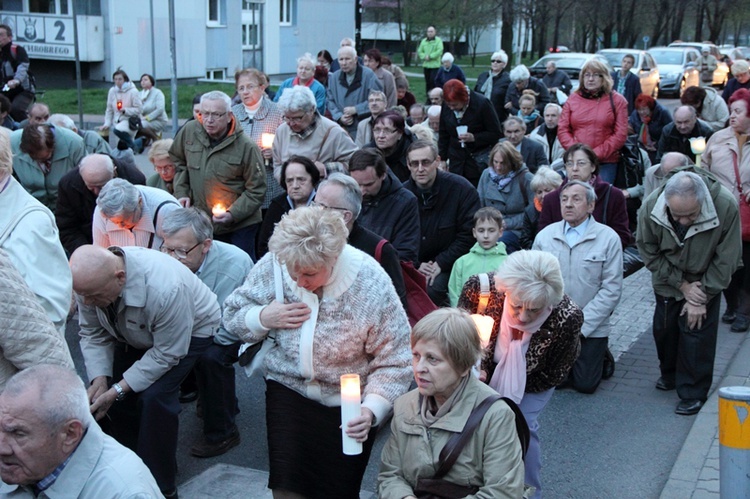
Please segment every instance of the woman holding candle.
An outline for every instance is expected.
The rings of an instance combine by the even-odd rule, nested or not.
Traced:
[[[703,167],[713,173],[722,184],[734,194],[739,203],[747,203],[750,199],[750,142],[746,139],[750,133],[750,90],[742,88],[736,91],[729,100],[730,115],[728,127],[713,134],[706,145],[702,158]],[[750,327],[750,241],[743,239],[742,257],[744,266],[736,272],[729,287],[725,292],[727,303],[727,309],[722,318],[722,322],[732,324],[731,330],[735,332],[746,332]],[[749,221],[742,220],[743,227]],[[744,214],[742,208],[739,213]]]
[[[409,322],[388,276],[374,259],[346,244],[348,233],[339,208],[304,207],[290,211],[278,224],[269,242],[269,253],[257,262],[243,284],[225,301],[224,326],[247,342],[261,341],[273,330],[276,340],[265,358],[266,378],[266,416],[270,464],[269,486],[276,497],[357,498],[378,423],[389,414],[394,400],[409,389]],[[344,424],[346,435],[363,443],[363,453],[354,457],[342,453],[340,376],[344,374],[359,374],[362,383],[361,416]],[[275,299],[277,285],[283,290],[283,304]]]
[[[265,161],[266,179],[266,193],[261,208],[264,214],[274,197],[281,195],[284,191],[274,177],[271,163],[273,138],[270,138],[270,145],[262,141],[265,134],[267,143],[269,139],[267,134],[275,134],[276,130],[283,121],[283,114],[279,106],[267,97],[265,91],[268,85],[266,77],[262,72],[254,68],[248,68],[235,72],[236,90],[242,101],[232,106],[232,113],[238,121],[246,135],[258,145]]]
[[[411,335],[412,367],[417,388],[396,400],[391,426],[392,434],[382,452],[378,496],[382,499],[398,499],[417,496],[419,480],[432,478],[439,467],[437,458],[450,438],[462,430],[473,410],[489,397],[496,396],[496,392],[472,375],[472,368],[480,357],[482,350],[475,323],[464,310],[442,308],[429,314],[415,325]],[[514,414],[504,401],[498,401],[492,404],[451,468],[443,479],[451,483],[476,487],[475,497],[508,498],[516,499],[522,497],[524,486],[522,450],[517,434]]]
[[[489,274],[491,284],[489,299],[484,313],[496,321],[482,364],[482,377],[499,393],[517,402],[529,426],[531,437],[525,461],[525,483],[536,488],[535,498],[541,497],[541,452],[538,434],[538,417],[553,395],[556,386],[565,380],[578,355],[580,347],[579,338],[583,321],[583,312],[563,291],[563,280],[558,260],[550,253],[524,250],[511,254],[497,272]],[[458,306],[472,313],[477,311],[481,290],[479,276],[473,276],[464,286]]]
[[[140,116],[142,108],[142,102],[137,89],[130,81],[126,71],[119,69],[113,73],[114,86],[108,92],[104,124],[97,129],[103,132],[115,128],[110,138],[110,144],[115,144],[114,136],[122,140],[137,153],[135,144],[133,140],[137,130],[131,130],[129,124],[129,118],[133,116]]]

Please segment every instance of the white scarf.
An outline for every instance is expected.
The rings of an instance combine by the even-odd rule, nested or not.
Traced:
[[[530,323],[522,324],[510,315],[510,305],[506,294],[503,306],[503,312],[500,325],[500,331],[497,337],[494,356],[497,365],[489,385],[501,395],[509,398],[519,404],[525,392],[527,374],[525,357],[532,335],[536,333],[552,312],[552,307],[548,307],[542,311],[536,319]],[[513,330],[517,330],[523,334],[521,340],[513,340]]]

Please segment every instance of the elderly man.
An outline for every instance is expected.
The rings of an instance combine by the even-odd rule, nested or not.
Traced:
[[[167,214],[180,208],[178,201],[168,193],[159,189],[140,185],[136,186],[123,179],[111,179],[100,191],[96,202],[97,206],[94,212],[92,226],[93,244],[106,248],[112,246],[137,246],[147,248],[158,249],[163,242],[161,228],[164,218]]]
[[[350,175],[358,184],[363,196],[362,208],[358,220],[361,225],[389,241],[397,251],[402,262],[418,262],[420,233],[419,226],[419,213],[416,196],[406,189],[388,167],[382,154],[375,148],[365,148],[354,153],[350,161]]]
[[[25,119],[27,109],[34,97],[34,83],[29,71],[30,61],[25,48],[12,42],[13,35],[12,28],[7,24],[0,24],[0,84],[2,88],[1,92],[12,102],[11,115],[13,119],[20,122]]]
[[[656,161],[661,161],[665,154],[671,152],[676,152],[681,153],[687,156],[694,162],[696,158],[690,146],[690,139],[697,137],[705,137],[706,141],[713,134],[713,130],[704,122],[698,119],[698,114],[693,106],[683,105],[675,109],[673,116],[673,122],[666,125],[663,129],[658,144],[656,157]]]
[[[661,163],[650,167],[646,170],[643,181],[643,189],[644,187],[643,199],[646,199],[653,191],[658,189],[663,186],[670,172],[675,169],[687,166],[691,164],[690,159],[686,155],[679,152],[668,152],[662,158]]]
[[[550,93],[551,99],[558,103],[559,103],[557,95],[558,91],[563,93],[565,96],[569,95],[572,88],[572,84],[569,76],[563,70],[558,70],[555,61],[549,61],[546,65],[546,74],[543,76],[542,81],[547,87]]]
[[[144,185],[145,177],[141,171],[124,163],[116,165],[110,156],[103,154],[89,154],[82,159],[78,168],[70,171],[61,178],[58,187],[57,206],[55,212],[55,217],[60,234],[60,239],[67,253],[70,254],[81,245],[93,243],[92,224],[98,196],[104,185],[114,178],[121,178],[133,184]]]
[[[635,74],[630,71],[635,64],[635,57],[631,54],[627,54],[623,57],[620,71],[613,71],[611,75],[613,79],[613,88],[627,100],[628,104],[628,116],[635,110],[635,98],[642,93],[640,82],[640,78]]]
[[[50,111],[49,107],[45,103],[37,102],[32,104],[28,111],[28,117],[22,124],[23,126],[34,125],[40,125],[44,124],[48,122],[50,118]]]
[[[377,90],[373,90],[368,97],[368,107],[371,114],[370,116],[360,121],[357,127],[357,131],[355,144],[360,148],[364,147],[373,140],[372,127],[372,121],[386,110],[386,97],[384,92]]]
[[[172,212],[165,217],[163,225],[164,242],[160,250],[177,259],[195,274],[217,297],[221,308],[228,295],[242,283],[254,265],[248,255],[235,246],[212,239],[212,224],[206,214],[193,207]],[[235,370],[233,365],[237,360],[241,340],[221,327],[213,339],[213,344],[202,353],[196,364],[196,370],[203,408],[203,439],[191,447],[190,453],[197,457],[211,457],[221,455],[240,443],[240,434],[234,420],[239,410],[235,389]]]
[[[741,237],[739,212],[735,198],[712,174],[700,168],[686,167],[674,173],[663,188],[652,193],[644,202],[640,211],[637,238],[638,249],[646,267],[652,272],[652,279],[656,300],[653,323],[653,333],[660,364],[661,376],[655,384],[658,390],[676,390],[680,400],[674,412],[681,415],[695,415],[706,401],[712,380],[722,290],[728,287],[734,272],[741,264]]]
[[[153,477],[140,458],[131,451],[103,433],[90,414],[87,395],[82,381],[72,369],[49,364],[39,364],[14,375],[0,397],[0,453],[3,457],[3,464],[0,468],[0,496],[17,498],[56,497],[75,497],[79,499],[97,499],[105,497],[160,498],[161,494]]]
[[[569,375],[570,386],[580,392],[590,394],[595,392],[605,371],[612,372],[614,367],[604,365],[614,360],[608,350],[608,338],[611,328],[609,318],[619,302],[622,289],[622,267],[623,253],[619,237],[616,232],[607,226],[599,223],[592,216],[596,199],[594,188],[588,183],[574,180],[567,183],[561,188],[560,199],[563,220],[547,226],[537,235],[532,249],[550,252],[559,260],[565,284],[566,292],[584,312],[584,322],[581,332],[581,351]]]
[[[427,120],[429,128],[432,130],[436,144],[439,139],[440,120],[441,116],[442,108],[440,105],[432,105],[428,108],[427,115]]]
[[[441,59],[444,47],[441,38],[436,36],[436,30],[434,26],[428,26],[426,33],[426,38],[421,40],[417,50],[417,57],[422,60],[423,69],[425,81],[425,90],[428,95],[435,86],[434,80],[441,65]]]
[[[66,129],[54,128],[47,124],[31,125],[11,133],[11,148],[14,154],[13,163],[13,171],[14,175],[25,189],[43,204],[54,212],[56,207],[58,187],[61,178],[68,172],[76,168],[81,160],[85,155],[85,147],[82,139],[75,133]]]
[[[176,454],[180,406],[178,399],[178,387],[202,353],[213,344],[213,336],[220,324],[220,310],[215,294],[186,267],[171,257],[146,248],[113,246],[108,249],[87,245],[75,250],[70,261],[73,277],[73,286],[79,306],[80,342],[88,377],[91,382],[88,392],[92,414],[99,420],[109,413],[113,435],[124,445],[136,451],[153,474],[161,491],[167,498],[176,496]]]
[[[528,136],[529,139],[538,143],[543,147],[545,155],[550,165],[557,160],[561,160],[565,151],[561,145],[557,137],[558,125],[560,116],[562,109],[558,104],[550,103],[545,106],[543,116],[545,122],[533,130]]]
[[[293,155],[304,156],[314,161],[324,178],[329,173],[347,171],[349,159],[357,147],[345,130],[332,121],[318,114],[313,93],[308,87],[296,86],[286,90],[278,101],[284,115],[284,122],[277,129],[272,150],[275,177],[279,180],[282,164]]]
[[[435,87],[427,93],[430,105],[435,106],[442,106],[443,102],[443,90],[439,87]]]
[[[50,124],[56,127],[61,127],[72,131],[78,134],[84,141],[85,150],[87,154],[110,154],[110,149],[108,143],[98,132],[90,130],[79,130],[74,121],[69,116],[57,113],[47,117]]]
[[[448,282],[453,265],[458,258],[469,252],[475,242],[472,232],[474,225],[473,216],[480,206],[478,194],[470,182],[461,176],[438,170],[440,158],[435,143],[419,140],[412,143],[407,152],[407,157],[411,178],[403,185],[417,197],[419,207],[421,240],[419,250],[418,269],[427,279],[427,290],[433,302],[438,306],[448,305]]]
[[[377,248],[383,238],[360,224],[358,220],[362,206],[362,194],[356,181],[343,173],[335,173],[319,184],[313,204],[328,209],[334,209],[342,213],[344,220],[349,231],[348,244],[376,258]],[[382,246],[379,262],[391,280],[402,304],[406,310],[406,290],[398,254],[392,245],[387,242]]]
[[[410,121],[411,119],[411,125],[417,125],[423,123],[426,119],[426,113],[425,106],[419,103],[415,103],[408,108],[409,116]]]
[[[521,154],[524,163],[531,173],[535,173],[540,166],[548,166],[550,163],[544,147],[538,140],[526,137],[526,124],[523,119],[517,116],[510,116],[503,124],[503,131],[505,138],[500,141],[508,140]]]
[[[340,124],[350,135],[352,139],[356,140],[358,122],[370,115],[368,107],[368,97],[373,90],[383,91],[382,85],[375,74],[370,68],[357,64],[357,52],[352,47],[344,46],[338,50],[338,59],[341,69],[329,76],[328,83],[327,98],[328,108],[334,121]]]
[[[0,248],[8,253],[13,264],[19,271],[52,322],[64,338],[65,325],[71,302],[71,276],[64,250],[60,242],[53,214],[26,191],[12,175],[12,159],[9,135],[4,129],[0,129]]]
[[[213,217],[215,239],[233,244],[255,258],[255,237],[261,221],[261,207],[266,191],[265,171],[260,149],[242,130],[231,111],[231,99],[221,91],[213,91],[202,95],[200,102],[201,119],[188,122],[177,134],[169,152],[177,171],[174,181],[174,195],[184,207],[195,206]]]

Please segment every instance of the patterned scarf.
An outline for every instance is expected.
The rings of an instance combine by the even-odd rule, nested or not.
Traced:
[[[511,171],[506,174],[499,174],[495,172],[491,167],[488,171],[491,180],[497,187],[499,192],[500,191],[505,188],[514,178],[518,172],[516,171]]]
[[[578,90],[580,90],[580,95],[585,98],[588,99],[596,99],[602,96],[603,92],[602,88],[594,92],[592,92],[588,90],[583,87],[582,87]]]

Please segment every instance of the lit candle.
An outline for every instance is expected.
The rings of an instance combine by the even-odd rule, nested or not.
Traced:
[[[271,133],[262,133],[261,137],[261,141],[262,149],[268,149],[272,148],[275,137],[275,134]]]
[[[123,106],[123,104],[122,100],[117,100],[116,105],[118,111],[122,110]]]
[[[218,216],[226,214],[226,210],[222,204],[215,204],[212,209],[212,213],[214,216]]]
[[[489,343],[492,330],[495,322],[493,318],[485,315],[476,314],[472,314],[471,317],[473,319],[478,331],[480,338],[482,348],[487,348]]]
[[[349,421],[361,415],[361,402],[360,379],[358,374],[345,374],[340,377],[341,389],[341,418],[342,440],[343,453],[346,455],[358,455],[362,453],[362,444],[346,434],[346,429]]]
[[[696,155],[696,166],[700,168],[701,156],[706,148],[706,141],[705,137],[695,137],[689,139],[692,153]]]

